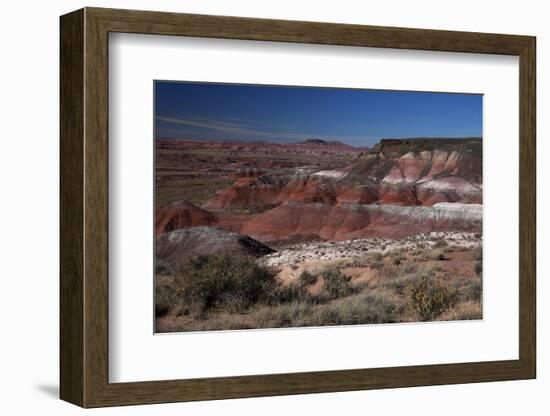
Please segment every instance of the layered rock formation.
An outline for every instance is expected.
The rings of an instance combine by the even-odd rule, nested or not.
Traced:
[[[226,253],[240,254],[258,257],[275,252],[271,248],[247,236],[241,235],[216,228],[210,227],[193,227],[172,231],[159,235],[156,239],[156,257],[175,265],[191,257],[198,255],[206,255]]]
[[[356,238],[386,237],[397,238],[418,233],[449,230],[481,231],[482,206],[478,204],[446,203],[439,203],[430,207],[416,206],[345,204],[332,205],[320,203],[303,204],[286,202],[271,210],[265,212],[244,223],[240,232],[254,237],[262,241],[274,241],[300,235],[316,235],[326,240],[346,240]]]
[[[441,202],[482,203],[481,146],[481,139],[428,140],[418,139],[416,140],[383,140],[377,148],[364,153],[352,164],[343,169],[331,171],[320,171],[307,174],[299,172],[294,175],[278,176],[260,175],[241,178],[231,187],[218,192],[212,199],[205,204],[205,208],[217,210],[228,209],[260,209],[272,207],[288,201],[301,202],[321,202],[331,204],[338,202],[369,204],[377,202],[382,204],[415,205],[429,206]]]
[[[315,235],[328,240],[376,237],[400,237],[417,233],[444,230],[481,231],[482,189],[482,139],[467,138],[463,139],[414,139],[402,140],[384,139],[374,148],[361,153],[352,164],[332,170],[301,167],[282,174],[256,169],[248,169],[232,174],[233,185],[219,191],[200,208],[183,202],[158,209],[156,223],[157,233],[200,225],[214,225],[264,241],[274,241],[294,236]]]
[[[155,212],[155,235],[157,235],[174,230],[191,227],[210,225],[217,222],[217,216],[212,213],[186,201],[178,201],[162,206],[157,206]]]

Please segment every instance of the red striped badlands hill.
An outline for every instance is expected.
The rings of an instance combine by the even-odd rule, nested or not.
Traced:
[[[237,163],[223,176],[229,183],[196,206],[184,201],[157,207],[156,228],[157,234],[179,228],[209,225],[248,235],[260,241],[272,241],[293,237],[313,236],[326,240],[345,240],[354,238],[383,237],[396,238],[417,233],[445,230],[480,231],[482,215],[482,141],[476,138],[460,139],[384,139],[372,149],[350,155],[348,163],[340,163],[330,169],[313,164],[304,164],[283,169],[271,169],[261,163]],[[279,160],[275,153],[271,160]]]

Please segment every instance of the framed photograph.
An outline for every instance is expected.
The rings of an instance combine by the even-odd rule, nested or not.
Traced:
[[[85,407],[92,407],[526,379],[536,378],[535,287],[535,37],[91,8],[84,8],[61,17],[61,399]]]

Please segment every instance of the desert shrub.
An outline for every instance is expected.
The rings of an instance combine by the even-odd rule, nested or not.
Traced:
[[[155,273],[161,275],[172,275],[174,274],[174,270],[169,262],[163,259],[161,259],[157,257],[156,259],[155,257]]]
[[[379,294],[362,294],[348,297],[348,298],[321,305],[314,305],[303,303],[294,303],[272,307],[264,307],[254,311],[253,315],[258,327],[290,327],[313,326],[367,324],[397,322],[400,309],[391,299]]]
[[[342,264],[342,266],[347,267],[355,267],[353,268],[367,267],[371,265],[372,261],[370,254],[365,256],[361,256],[352,258],[346,262]]]
[[[383,280],[394,279],[398,277],[400,275],[399,268],[396,267],[392,265],[385,265],[380,269],[378,271],[378,276]]]
[[[333,268],[326,268],[321,274],[324,280],[324,289],[330,298],[336,298],[349,295],[354,291],[351,285],[351,278],[343,274],[340,270]]]
[[[438,240],[433,246],[433,248],[443,248],[448,246],[448,244],[445,240],[441,239],[443,240]]]
[[[462,299],[466,300],[479,301],[482,295],[482,285],[481,281],[476,279],[472,279],[467,283],[462,291]]]
[[[413,281],[417,280],[417,276],[414,274],[405,274],[403,275],[397,276],[391,279],[387,279],[382,283],[381,287],[392,290],[394,292],[400,295],[404,294],[406,290]]]
[[[257,310],[253,313],[254,318],[258,327],[263,328],[271,328],[292,327],[308,325],[307,317],[310,313],[311,309],[311,305],[304,303],[292,303],[271,307],[264,307]]]
[[[414,264],[407,264],[401,268],[401,272],[407,274],[412,274],[417,272],[417,266]]]
[[[155,286],[155,317],[163,316],[167,314],[174,308],[177,303],[177,293],[172,285],[168,283],[161,283],[157,282]]]
[[[389,300],[383,297],[368,295],[357,295],[349,298],[340,302],[324,305],[314,308],[310,311],[310,315],[307,319],[307,323],[314,326],[333,325],[375,324],[376,323],[388,323],[397,321],[397,306]]]
[[[298,279],[301,285],[308,286],[314,285],[317,282],[318,278],[316,275],[306,270],[302,271]]]
[[[475,260],[480,261],[482,260],[482,247],[480,244],[473,249],[473,256]]]
[[[227,309],[233,311],[244,311],[255,303],[269,298],[270,293],[279,285],[275,279],[275,272],[250,258],[225,254],[220,255],[204,255],[193,258],[182,264],[181,268],[175,279],[175,287],[179,294],[179,301],[186,306],[193,315],[202,316],[210,309],[215,307]]]
[[[377,252],[372,252],[374,253],[370,253],[368,257],[370,261],[374,262],[378,262],[382,261],[383,257],[381,253]]]
[[[384,267],[384,263],[381,261],[375,261],[369,264],[370,268],[371,268],[375,270],[379,270]]]
[[[306,287],[302,285],[297,284],[293,284],[285,285],[277,284],[269,293],[268,298],[266,303],[270,305],[275,305],[286,304],[296,302],[313,302],[313,299],[310,295]]]
[[[478,276],[481,275],[483,266],[482,265],[482,261],[476,261],[474,268],[475,272]]]
[[[374,284],[370,285],[372,284],[367,280],[354,280],[356,281],[352,281],[352,285],[354,293],[357,293],[362,292],[370,288],[374,287]]]
[[[456,296],[456,292],[452,290],[440,283],[436,283],[428,277],[424,276],[419,279],[412,281],[408,288],[409,296],[408,302],[409,306],[419,317],[423,321],[432,321],[448,309],[453,306]]]

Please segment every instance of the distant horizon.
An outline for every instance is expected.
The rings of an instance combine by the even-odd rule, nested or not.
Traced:
[[[286,144],[297,143],[309,140],[337,141],[355,147],[372,147],[382,139],[444,138],[449,139],[482,138],[482,94],[472,94],[313,87],[215,83],[155,81],[155,139],[218,141],[264,142]]]
[[[477,139],[482,140],[482,136],[447,137],[438,137],[434,136],[430,137],[382,137],[369,146],[365,146],[349,144],[337,139],[332,140],[326,139],[320,139],[313,137],[306,139],[290,142],[292,141],[284,142],[278,142],[265,139],[252,140],[232,139],[231,138],[225,139],[194,138],[190,137],[174,137],[163,136],[159,137],[155,137],[155,140],[172,140],[193,141],[230,142],[253,143],[286,144],[290,145],[295,144],[303,144],[311,140],[321,140],[328,143],[333,142],[342,144],[357,148],[370,148],[384,140],[464,140],[475,140]]]

